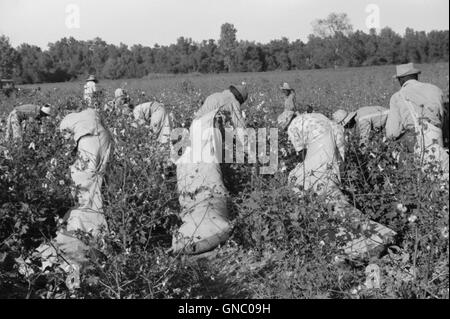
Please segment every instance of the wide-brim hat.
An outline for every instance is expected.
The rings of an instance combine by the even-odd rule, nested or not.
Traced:
[[[410,75],[415,74],[420,74],[421,72],[421,71],[415,68],[413,63],[409,63],[407,64],[397,65],[396,68],[396,75],[393,76],[393,78],[399,78]]]
[[[350,113],[344,110],[340,109],[333,113],[332,118],[334,121],[343,126],[344,126],[354,118],[357,114],[356,112],[350,112]]]
[[[295,114],[295,112],[293,111],[286,110],[278,116],[277,121],[279,127],[283,129],[284,129],[288,126]]]
[[[40,110],[42,110],[40,111],[47,115],[51,115],[51,111],[52,109],[50,105],[48,104],[44,104],[46,105],[42,106]]]
[[[280,90],[288,90],[288,91],[292,90],[292,89],[286,81],[281,87],[280,85]]]
[[[95,76],[96,75],[89,75],[88,80],[87,78],[86,82],[91,81],[97,82],[97,80]]]

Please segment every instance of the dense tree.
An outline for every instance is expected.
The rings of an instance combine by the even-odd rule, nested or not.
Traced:
[[[0,36],[0,77],[13,77],[23,83],[57,82],[83,78],[89,74],[95,74],[100,77],[111,79],[143,77],[150,73],[186,73],[190,72],[213,73],[236,71],[241,72],[254,72],[276,70],[283,70],[375,65],[404,63],[410,61],[418,63],[444,61],[449,60],[449,31],[418,32],[408,28],[403,37],[387,27],[377,32],[373,29],[366,33],[358,30],[354,32],[346,14],[332,14],[325,19],[316,21],[314,25],[314,34],[309,35],[307,43],[297,40],[291,42],[286,38],[277,39],[264,44],[247,41],[237,41],[236,36],[237,30],[232,24],[226,23],[221,26],[221,35],[218,41],[211,39],[196,43],[189,38],[179,37],[174,45],[147,47],[140,45],[128,46],[124,44],[117,46],[107,43],[99,38],[87,41],[80,41],[73,38],[64,38],[54,43],[50,43],[47,50],[42,50],[38,47],[22,43],[16,50],[11,46],[6,36]]]
[[[0,77],[5,78],[9,78],[16,74],[17,70],[19,67],[20,58],[16,50],[10,45],[9,38],[3,35],[0,35]]]
[[[349,19],[346,13],[331,13],[327,18],[323,19],[317,19],[312,23],[314,35],[322,38],[333,37],[337,33],[341,33],[346,36],[350,35],[353,29]]]
[[[309,58],[307,52],[306,45],[300,40],[296,40],[295,42],[291,43],[289,53],[289,58],[291,62],[291,67],[295,69],[307,69],[309,68],[308,61]]]
[[[420,60],[420,55],[418,51],[418,45],[419,45],[417,36],[413,29],[409,28],[407,28],[405,32],[405,36],[404,36],[402,48],[403,50],[403,56],[404,60],[407,60],[413,62],[419,62]]]
[[[326,54],[330,61],[324,64],[328,65],[331,61],[334,67],[340,65],[352,65],[346,59],[348,52],[347,53],[348,37],[352,34],[353,28],[346,13],[331,13],[327,18],[315,20],[312,24],[313,30],[313,35],[319,38],[328,40],[325,44],[328,48]]]
[[[445,31],[432,31],[426,35],[429,42],[429,60],[432,62],[443,60],[448,61],[449,55],[449,30]]]
[[[206,40],[202,41],[198,46],[198,50],[195,52],[194,57],[196,61],[197,67],[197,72],[208,73],[217,73],[224,70],[224,63],[215,40],[211,39],[207,41]]]
[[[401,52],[402,38],[390,28],[386,27],[381,30],[378,38],[377,45],[377,49],[374,55],[377,62],[376,64],[391,64],[405,62],[405,60],[401,56]]]
[[[264,59],[264,53],[260,45],[253,42],[241,41],[236,49],[236,66],[239,71],[244,72],[259,72],[265,70]]]
[[[287,70],[291,69],[291,61],[289,57],[290,44],[287,38],[283,37],[282,39],[278,40],[274,40],[269,43],[266,47],[266,52],[265,59],[267,67],[267,70],[274,70],[278,69],[283,70]]]
[[[234,26],[234,24],[226,23],[221,26],[221,32],[219,42],[219,47],[224,57],[224,62],[227,68],[227,72],[232,71],[234,62],[235,52],[237,45],[236,35],[237,31]]]
[[[361,31],[357,31],[348,37],[349,46],[347,49],[348,55],[345,57],[347,61],[347,66],[358,66],[363,65],[370,55],[367,51],[367,44],[371,36]]]
[[[24,82],[31,83],[37,83],[41,82],[45,80],[45,76],[42,72],[45,68],[43,64],[42,53],[42,51],[39,47],[26,44],[22,44],[17,48],[17,52],[20,58],[20,76]]]

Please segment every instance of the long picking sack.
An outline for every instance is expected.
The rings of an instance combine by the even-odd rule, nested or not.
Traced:
[[[194,121],[191,126],[191,144],[177,162],[177,181],[181,210],[181,218],[183,223],[178,232],[174,235],[172,249],[175,252],[183,251],[188,254],[199,254],[213,249],[228,239],[230,230],[227,205],[228,193],[224,184],[218,154],[221,149],[221,138],[218,130],[213,130],[216,111],[213,111]],[[195,128],[202,128],[194,132]]]

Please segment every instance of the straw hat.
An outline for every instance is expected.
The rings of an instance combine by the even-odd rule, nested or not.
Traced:
[[[397,65],[396,68],[396,75],[393,76],[393,78],[398,78],[403,77],[409,75],[416,74],[420,74],[421,72],[421,71],[415,68],[413,63],[409,63],[407,64]]]
[[[293,111],[286,110],[278,116],[277,121],[278,125],[283,129],[284,129],[288,126],[295,114],[295,112]]]
[[[97,80],[95,76],[96,75],[89,75],[88,80],[87,78],[86,82],[92,81],[97,82]]]
[[[341,109],[333,113],[332,118],[335,122],[344,126],[354,118],[357,114],[356,112],[352,112],[348,113],[347,111]]]
[[[281,85],[280,90],[290,90],[288,91],[292,90],[292,89],[287,82],[284,82],[282,86]]]

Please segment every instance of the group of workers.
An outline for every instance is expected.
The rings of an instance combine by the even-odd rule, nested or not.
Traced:
[[[115,89],[114,100],[105,104],[104,111],[114,114],[115,116],[126,115],[130,115],[134,118],[134,122],[131,125],[136,128],[143,125],[149,125],[152,136],[157,136],[158,141],[163,144],[170,142],[171,126],[171,118],[164,105],[160,102],[154,101],[145,102],[135,106],[132,102],[127,92],[121,88]]]
[[[350,220],[361,231],[357,232],[342,228],[338,233],[346,237],[345,253],[350,256],[360,256],[391,241],[395,234],[393,230],[365,218],[364,214],[352,206],[340,188],[340,164],[345,161],[345,129],[355,126],[360,137],[360,145],[367,144],[373,129],[385,129],[387,138],[413,141],[412,151],[425,167],[433,162],[438,164],[444,179],[448,181],[448,151],[443,146],[441,124],[443,109],[443,92],[435,86],[418,81],[419,71],[411,63],[397,66],[396,78],[400,81],[401,89],[391,97],[389,109],[378,106],[365,106],[352,113],[337,109],[331,119],[308,108],[303,114],[296,110],[295,91],[285,82],[280,88],[285,96],[284,112],[277,119],[280,129],[287,131],[289,139],[297,152],[306,151],[306,156],[289,174],[289,182],[295,192],[301,194],[311,191],[324,198],[324,203],[330,206],[333,217]],[[227,122],[235,129],[245,127],[245,120],[240,109],[248,98],[247,86],[243,85],[231,85],[228,89],[208,96],[201,107],[195,114],[190,129],[190,143],[176,162],[179,197],[182,225],[174,236],[171,250],[175,253],[200,254],[211,250],[228,240],[231,229],[227,205],[229,195],[223,180],[219,150],[222,146],[224,126]],[[62,121],[59,128],[77,143],[77,159],[70,169],[72,178],[78,190],[74,194],[78,201],[78,207],[69,212],[66,229],[59,231],[52,245],[42,245],[39,249],[43,256],[54,258],[62,253],[65,257],[67,271],[73,276],[68,279],[71,287],[86,258],[88,247],[75,236],[77,230],[89,232],[95,237],[108,227],[102,207],[101,187],[105,170],[112,148],[113,140],[99,113],[93,106],[96,78],[90,75],[84,89],[84,97],[88,108],[80,112],[68,114]],[[133,117],[132,126],[149,125],[150,131],[163,144],[170,144],[171,122],[164,105],[158,102],[148,102],[134,106],[124,89],[116,89],[114,100],[105,105],[104,111]],[[7,138],[21,137],[20,122],[27,117],[39,118],[51,114],[51,106],[26,105],[15,108],[8,117]],[[202,140],[196,143],[195,129],[202,127]],[[199,151],[203,156],[196,156]],[[370,229],[370,234],[364,231]]]
[[[386,138],[396,139],[410,151],[415,153],[424,169],[429,168],[434,165],[443,175],[443,179],[449,180],[449,157],[448,150],[444,146],[442,126],[445,117],[444,102],[444,95],[441,89],[432,84],[420,82],[418,78],[421,71],[415,68],[412,63],[397,66],[397,74],[393,77],[398,79],[401,89],[390,98],[390,108],[386,109],[380,106],[369,106],[363,107],[354,112],[349,113],[343,110],[336,111],[332,117],[334,121],[347,128],[356,127],[359,135],[361,145],[366,144],[372,130],[385,130]]]

